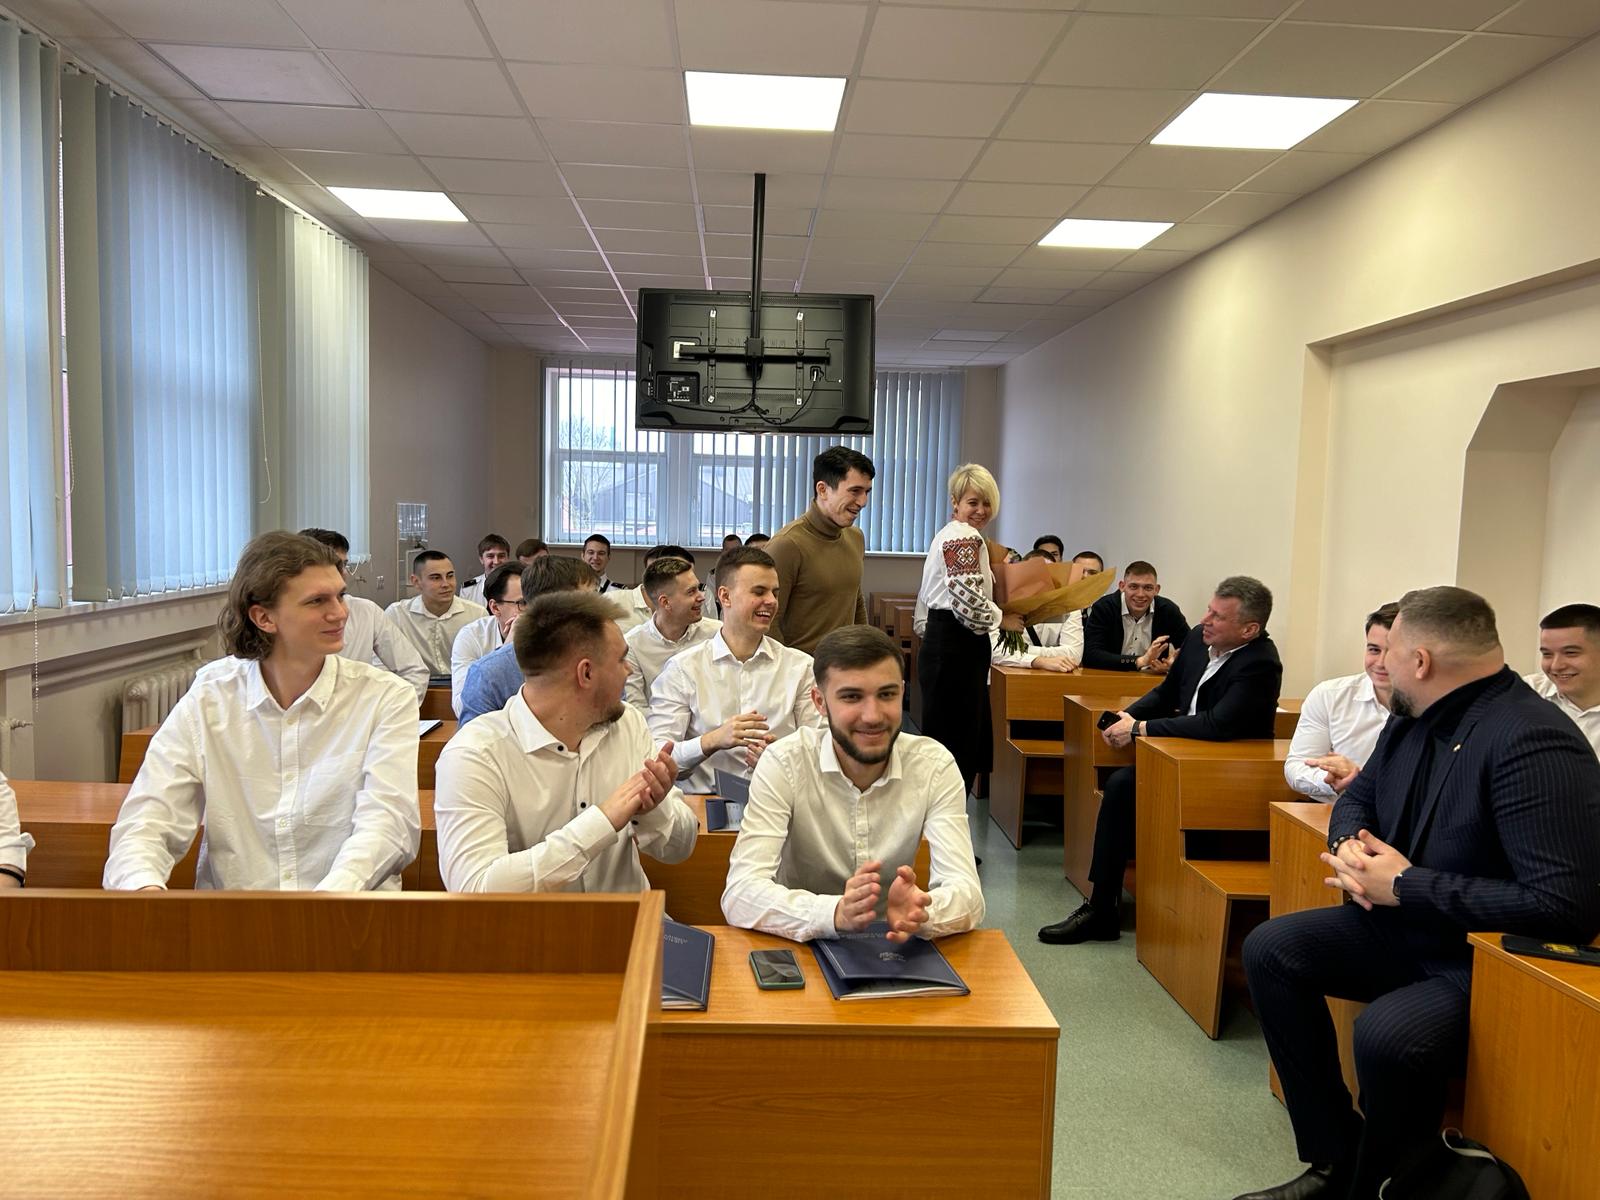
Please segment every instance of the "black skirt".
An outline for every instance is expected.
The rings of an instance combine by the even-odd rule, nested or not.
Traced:
[[[971,632],[948,609],[930,609],[917,664],[922,695],[922,732],[945,746],[953,754],[965,782],[970,786],[975,776],[992,771],[992,746],[988,678],[991,662],[991,644],[988,635]]]

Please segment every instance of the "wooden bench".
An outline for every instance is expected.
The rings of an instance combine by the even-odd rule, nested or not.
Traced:
[[[1238,964],[1243,940],[1249,931],[1266,919],[1270,885],[1270,864],[1252,860],[1184,860],[1187,873],[1183,889],[1191,899],[1188,912],[1190,944],[1183,950],[1182,961],[1192,977],[1179,983],[1179,992],[1196,997],[1200,1005],[1199,1022],[1212,1038],[1219,1036],[1225,977],[1230,963]],[[1242,970],[1235,982],[1242,988]]]

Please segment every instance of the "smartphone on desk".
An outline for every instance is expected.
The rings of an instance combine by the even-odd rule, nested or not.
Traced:
[[[803,988],[806,983],[792,949],[777,950],[758,950],[750,952],[749,959],[758,987],[763,990],[782,990]]]

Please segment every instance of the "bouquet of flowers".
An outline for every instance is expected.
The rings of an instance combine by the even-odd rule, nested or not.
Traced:
[[[1084,563],[1054,563],[1036,559],[1015,563],[994,565],[996,601],[1004,614],[1020,614],[1029,625],[1058,620],[1072,612],[1087,608],[1106,592],[1117,576],[1115,567],[1096,574],[1084,575]],[[1023,634],[1003,629],[1000,634],[1002,644],[1009,653],[1021,653],[1028,645]]]

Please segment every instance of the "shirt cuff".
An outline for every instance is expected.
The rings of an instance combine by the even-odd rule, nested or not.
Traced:
[[[591,805],[570,822],[567,827],[586,861],[591,860],[616,838],[619,831],[613,827],[610,819],[599,806]]]
[[[153,886],[165,889],[168,881],[158,873],[149,869],[142,869],[130,873],[108,890],[138,890]]]
[[[839,902],[844,898],[841,896],[817,895],[816,900],[816,907],[812,915],[809,932],[810,937],[814,939],[831,939],[839,936],[834,920]]]
[[[331,872],[315,885],[313,891],[336,893],[358,893],[367,890],[365,879],[355,872],[347,868],[342,868],[337,871]]]
[[[698,767],[708,757],[703,749],[701,736],[675,743],[672,756],[682,775]]]

